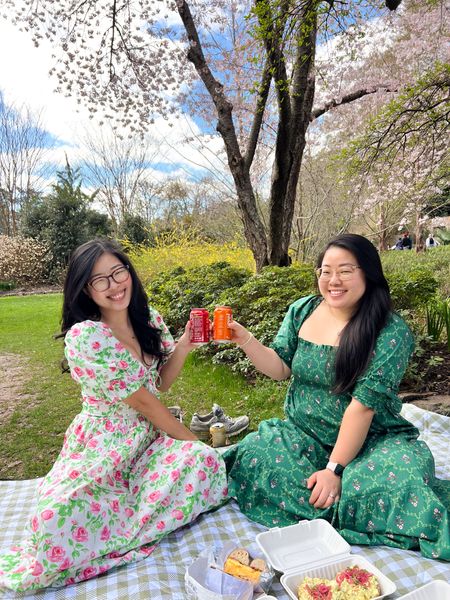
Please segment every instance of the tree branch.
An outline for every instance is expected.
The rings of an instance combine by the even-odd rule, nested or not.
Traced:
[[[256,105],[256,109],[252,125],[247,144],[247,147],[244,158],[244,159],[248,169],[253,161],[264,115],[265,108],[270,88],[272,78],[269,60],[267,59],[264,67],[260,86],[259,87]]]
[[[312,121],[318,118],[330,110],[339,106],[350,103],[363,97],[380,91],[391,92],[398,92],[398,87],[387,85],[380,85],[368,88],[364,88],[348,94],[339,99],[333,99],[326,103],[322,107],[318,107],[312,111],[310,120]]]

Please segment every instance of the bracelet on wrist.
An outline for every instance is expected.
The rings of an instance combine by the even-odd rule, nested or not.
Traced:
[[[249,335],[245,342],[239,345],[237,345],[241,348],[242,348],[248,344],[251,340],[254,337],[252,333],[249,333]]]

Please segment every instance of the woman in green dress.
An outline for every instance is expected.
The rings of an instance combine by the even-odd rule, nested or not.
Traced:
[[[425,443],[417,440],[418,430],[400,415],[401,403],[397,391],[414,346],[412,333],[401,317],[392,312],[390,293],[376,248],[365,237],[347,233],[333,239],[319,258],[317,268],[319,295],[302,298],[291,305],[271,347],[264,346],[240,324],[232,320],[233,341],[240,346],[259,371],[277,380],[292,378],[285,402],[285,420],[273,419],[262,422],[258,429],[224,454],[229,480],[229,493],[248,517],[269,527],[291,525],[302,519],[325,518],[331,522],[350,544],[382,544],[405,549],[419,548],[424,556],[450,560],[450,481],[436,480],[432,454]]]

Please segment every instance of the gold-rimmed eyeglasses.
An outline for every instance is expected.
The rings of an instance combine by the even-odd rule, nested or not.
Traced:
[[[89,281],[87,285],[88,285],[98,292],[103,292],[109,289],[111,284],[110,280],[112,279],[115,283],[122,283],[128,280],[130,275],[128,266],[125,265],[114,270],[110,275],[106,276],[101,276],[95,277]]]
[[[319,268],[315,271],[317,278],[326,281],[330,281],[335,273],[341,281],[344,281],[352,279],[356,270],[362,268],[356,265],[348,264],[350,265],[344,265],[338,269],[334,270],[328,267],[323,267]]]

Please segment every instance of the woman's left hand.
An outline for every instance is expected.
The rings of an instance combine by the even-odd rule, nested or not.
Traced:
[[[315,508],[327,508],[339,500],[341,489],[341,478],[333,473],[330,469],[323,469],[312,474],[307,481],[307,487],[312,490],[309,503],[314,505]]]

